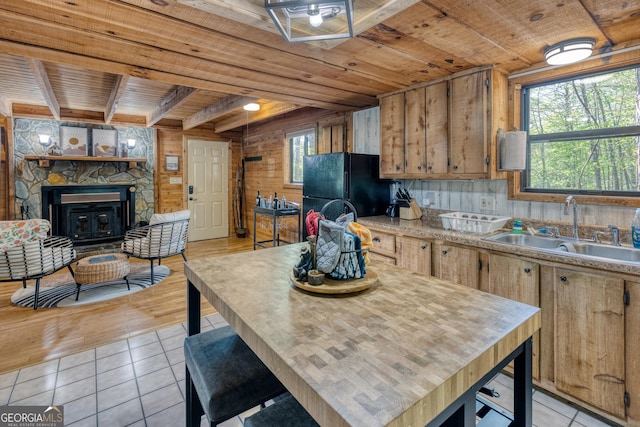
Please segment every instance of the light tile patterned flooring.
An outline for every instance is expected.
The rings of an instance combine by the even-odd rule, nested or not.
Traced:
[[[176,427],[184,425],[185,372],[182,342],[186,336],[186,325],[176,325],[164,329],[33,366],[0,375],[0,405],[64,405],[65,427],[99,426]],[[533,423],[538,427],[600,427],[608,425],[571,406],[561,402],[539,391],[534,391]],[[501,405],[503,401],[510,401],[512,382],[508,376],[500,375],[488,384],[501,394],[501,398],[493,401]],[[227,324],[218,313],[202,319],[201,327],[203,331]],[[252,412],[245,414],[223,423],[220,427],[242,427],[244,417]],[[209,425],[203,417],[202,427]]]

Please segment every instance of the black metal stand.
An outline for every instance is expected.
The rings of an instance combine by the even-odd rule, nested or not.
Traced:
[[[292,242],[280,239],[279,233],[277,231],[278,218],[282,217],[297,216],[298,221],[297,236],[297,242],[299,242],[301,237],[301,218],[300,209],[294,208],[273,209],[254,206],[253,235],[253,241],[254,239],[253,249],[255,250],[257,246],[264,247],[271,247],[280,246],[280,243],[284,243],[289,244],[294,242]],[[256,240],[257,233],[256,224],[256,219],[258,215],[261,215],[270,217],[272,221],[272,239],[259,241]]]

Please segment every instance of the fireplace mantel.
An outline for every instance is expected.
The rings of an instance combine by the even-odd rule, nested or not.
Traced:
[[[129,164],[129,168],[135,168],[138,163],[147,163],[147,158],[131,158],[109,157],[100,157],[78,156],[53,156],[47,155],[43,156],[31,155],[25,155],[24,158],[29,161],[38,161],[39,166],[45,168],[50,166],[50,161],[74,161],[97,162],[126,162]]]

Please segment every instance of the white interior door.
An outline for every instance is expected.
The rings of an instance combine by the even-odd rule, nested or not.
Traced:
[[[228,202],[228,164],[229,142],[190,139],[187,143],[188,149],[188,206],[192,213],[189,231],[189,241],[203,240],[224,237],[228,237],[229,233]]]

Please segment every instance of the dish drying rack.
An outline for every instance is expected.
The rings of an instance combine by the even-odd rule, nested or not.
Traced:
[[[501,229],[511,217],[498,216],[474,213],[462,212],[452,212],[454,213],[440,214],[442,220],[443,228],[446,230],[452,230],[471,233],[483,234],[487,234]]]

